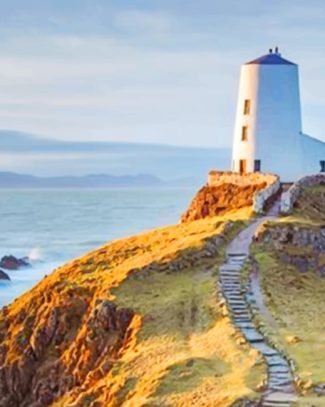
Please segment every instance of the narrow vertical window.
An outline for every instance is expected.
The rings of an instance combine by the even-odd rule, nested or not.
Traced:
[[[250,113],[250,100],[248,99],[247,98],[244,102],[244,115],[249,115]]]
[[[254,163],[254,172],[260,172],[261,170],[261,160],[255,160]]]
[[[243,126],[242,129],[241,140],[243,141],[247,141],[248,137],[248,130],[247,126]]]
[[[325,171],[325,160],[321,160],[320,163],[320,168],[321,166],[320,172],[324,173]]]

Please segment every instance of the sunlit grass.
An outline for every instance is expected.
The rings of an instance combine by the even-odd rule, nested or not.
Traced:
[[[11,338],[21,338],[28,341],[33,331],[46,324],[54,308],[64,315],[66,332],[64,341],[59,347],[49,344],[42,355],[46,363],[41,365],[45,376],[55,363],[60,363],[64,372],[69,369],[81,384],[67,393],[61,395],[53,406],[92,405],[95,401],[112,406],[173,406],[231,405],[235,400],[244,397],[256,398],[255,388],[265,376],[265,367],[256,352],[248,347],[237,343],[237,336],[228,318],[223,316],[218,306],[217,291],[218,265],[223,261],[225,244],[248,222],[247,210],[236,213],[158,229],[124,239],[114,241],[60,268],[44,279],[32,290],[15,301],[0,318],[0,329],[7,329],[4,324],[5,319],[12,321],[6,333],[5,344],[8,348],[8,363],[19,363],[23,354]],[[91,338],[89,320],[99,299],[105,299],[114,302],[118,308],[125,307],[132,309],[136,313],[128,329],[128,340],[124,343],[118,343],[117,353],[98,355],[88,342]],[[80,373],[78,366],[86,366],[95,357],[100,360],[86,376]],[[222,237],[213,255],[206,256],[205,250],[210,241]],[[105,331],[101,334],[104,341],[116,343],[118,332]],[[33,323],[31,332],[21,317],[22,309]],[[229,220],[234,222],[231,227],[226,226]]]

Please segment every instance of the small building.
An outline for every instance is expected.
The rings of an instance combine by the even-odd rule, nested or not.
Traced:
[[[302,129],[299,84],[298,65],[283,58],[276,47],[274,53],[271,48],[268,54],[242,65],[241,71],[234,137],[232,159],[232,171],[241,173],[262,171],[279,175],[282,182],[292,182],[305,175],[325,172],[325,143],[303,133]]]

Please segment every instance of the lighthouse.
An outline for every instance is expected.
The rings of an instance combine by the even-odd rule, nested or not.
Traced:
[[[299,84],[298,65],[282,57],[277,47],[275,50],[270,49],[267,54],[242,65],[241,70],[234,135],[232,159],[232,170],[241,173],[261,171],[278,174],[283,182],[289,182],[295,180],[304,174],[304,168],[301,114]],[[313,172],[319,172],[319,161],[322,157],[310,151],[313,164],[309,169]],[[322,151],[324,154],[324,143],[318,141],[322,146]]]

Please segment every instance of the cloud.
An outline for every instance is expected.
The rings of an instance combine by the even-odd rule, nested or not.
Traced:
[[[202,140],[194,134],[210,133],[210,145],[224,145],[229,143],[220,138],[219,144],[215,132],[217,124],[216,118],[224,113],[224,100],[227,94],[217,81],[230,82],[230,61],[226,62],[217,54],[208,50],[187,50],[183,51],[150,49],[140,49],[123,42],[100,36],[80,37],[66,36],[45,36],[40,39],[33,37],[10,42],[31,50],[31,55],[20,55],[15,48],[5,48],[0,59],[0,86],[2,90],[0,96],[0,115],[3,126],[7,128],[15,127],[27,131],[48,134],[53,137],[86,139],[91,136],[100,139],[116,139],[125,141],[166,142],[178,144],[200,145]],[[36,49],[47,49],[43,54],[37,54]],[[216,109],[214,99],[219,100],[220,107]]]
[[[303,8],[302,2],[275,1],[270,3],[255,0],[242,3],[233,0],[223,3],[207,0],[198,3],[175,0],[141,1],[136,8],[130,0],[114,4],[101,0],[70,2],[45,0],[28,2],[28,8],[22,0],[15,0],[0,7],[0,106],[1,127],[18,129],[64,139],[92,139],[173,143],[178,144],[216,146],[231,145],[240,64],[257,56],[270,46],[279,45],[287,57],[301,64],[301,79],[306,131],[318,137],[325,124],[325,120],[318,116],[324,104],[322,84],[324,73],[325,60],[319,53],[320,41],[325,37],[325,30],[321,24],[321,14],[313,4]]]

